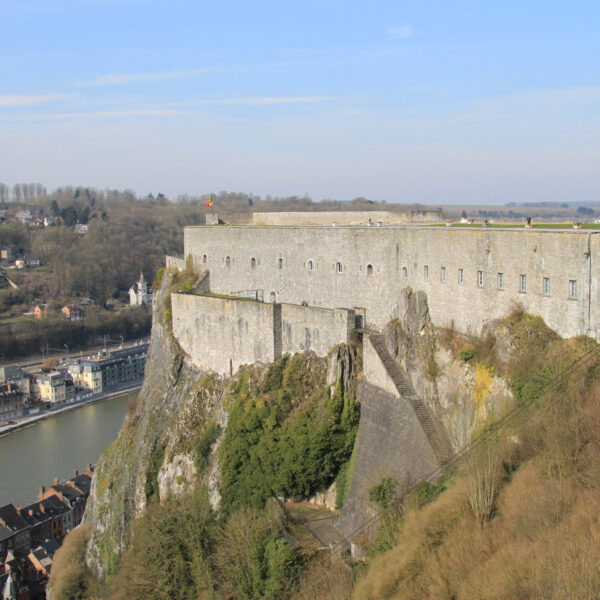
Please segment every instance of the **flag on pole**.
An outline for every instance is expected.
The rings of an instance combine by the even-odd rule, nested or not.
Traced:
[[[213,205],[212,194],[210,200],[205,201],[205,205],[207,206],[211,206]]]

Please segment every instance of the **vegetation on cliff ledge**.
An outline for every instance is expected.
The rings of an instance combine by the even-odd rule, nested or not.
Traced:
[[[236,384],[231,388],[228,400],[230,413],[228,425],[220,451],[222,504],[226,511],[239,506],[262,507],[267,499],[272,496],[307,498],[331,484],[342,466],[351,456],[359,420],[359,405],[339,382],[333,396],[325,380],[325,368],[314,364],[314,359],[303,355],[296,355],[292,357],[284,356],[271,365],[262,380],[253,377],[250,370],[242,372]]]

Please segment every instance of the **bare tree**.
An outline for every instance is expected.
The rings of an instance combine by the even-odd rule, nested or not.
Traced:
[[[12,195],[15,201],[20,202],[22,198],[21,185],[16,183],[13,187],[12,191]]]
[[[479,520],[481,524],[490,519],[493,512],[498,491],[500,476],[500,467],[498,459],[491,448],[486,445],[480,449],[471,457],[466,466],[469,495],[469,503],[474,516]]]

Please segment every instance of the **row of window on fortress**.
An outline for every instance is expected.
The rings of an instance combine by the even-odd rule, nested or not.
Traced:
[[[568,299],[577,299],[577,281],[571,278],[568,282]],[[551,282],[550,277],[543,277],[542,282],[542,294],[548,297],[551,293]],[[527,293],[527,274],[519,274],[519,293]],[[497,290],[505,290],[505,277],[503,272],[497,272]],[[480,270],[477,273],[477,283],[478,287],[484,287],[484,272]],[[447,271],[446,267],[441,267],[440,274],[440,279],[442,283],[446,283],[447,279]],[[458,268],[458,284],[464,284],[464,268]],[[311,272],[315,270],[315,264],[311,259],[306,262],[307,270]],[[424,264],[423,271],[424,280],[429,280],[429,266]],[[366,268],[366,276],[373,276],[373,265],[368,264]],[[335,264],[335,270],[338,274],[343,272],[343,266],[341,262]],[[402,269],[402,277],[408,280],[408,269],[405,265]],[[256,258],[251,258],[250,262],[251,268],[256,267]],[[278,268],[283,269],[283,258],[278,258]],[[228,255],[225,260],[225,265],[230,266],[231,260]],[[203,255],[202,263],[207,263],[207,256]]]
[[[569,299],[577,299],[577,280],[568,279],[568,295]],[[551,281],[550,277],[542,277],[542,294],[548,297],[551,293]],[[521,293],[527,293],[527,274],[519,274],[519,286],[518,291]],[[498,272],[496,276],[496,285],[498,290],[505,290],[505,276],[503,272]],[[477,287],[484,287],[484,272],[480,269],[477,273]],[[443,284],[447,281],[447,272],[446,267],[441,267],[440,275],[440,279]],[[464,284],[464,268],[458,268],[458,284]],[[429,280],[429,267],[425,264],[423,274],[425,280]],[[404,279],[408,279],[408,271],[407,267],[402,267],[402,275]]]

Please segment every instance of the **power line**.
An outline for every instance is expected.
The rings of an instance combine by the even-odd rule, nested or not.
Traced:
[[[509,425],[517,422],[519,416],[523,415],[530,407],[553,389],[559,387],[561,383],[592,360],[595,354],[600,350],[600,346],[596,345],[576,359],[572,364],[543,384],[538,393],[525,402],[519,404],[466,445],[441,466],[429,473],[407,490],[404,498],[424,482],[432,479],[436,479],[453,468],[483,444],[487,442],[500,431]],[[349,542],[354,538],[368,530],[379,521],[382,511],[378,510],[376,514],[366,521],[335,545],[331,547],[331,556],[341,551],[343,545]],[[434,490],[429,490],[420,500],[418,506],[422,506],[432,494]],[[544,406],[543,410],[547,409],[555,400]],[[524,423],[530,417],[527,417],[523,419]]]

